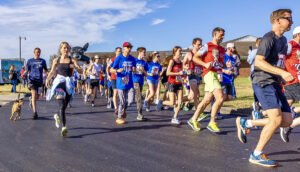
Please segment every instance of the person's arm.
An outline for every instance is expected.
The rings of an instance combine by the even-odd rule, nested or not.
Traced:
[[[190,57],[191,54],[190,53],[186,53],[186,54],[184,58],[182,64],[183,62],[183,68],[185,69],[189,69],[189,63],[187,67],[186,63],[187,65],[187,60],[191,60]]]
[[[111,66],[111,70],[110,68],[111,73],[116,73],[114,74],[119,73],[123,72],[124,69],[123,68],[119,68],[118,64],[119,66],[119,55],[114,61],[112,65]]]
[[[167,70],[167,74],[166,72],[167,76],[174,76],[183,75],[183,71],[177,72],[171,72],[172,68],[174,64],[174,62],[172,59],[169,64]]]
[[[291,73],[288,72],[278,67],[275,67],[270,64],[267,62],[266,61],[264,56],[260,55],[256,55],[254,63],[255,66],[266,72],[280,76],[287,82],[292,81],[294,78]]]
[[[79,64],[78,63],[77,59],[73,58],[72,59],[72,60],[74,64],[74,70],[75,68],[77,72],[81,74],[83,73],[83,71]]]
[[[46,87],[49,87],[50,86],[50,82],[49,82],[52,78],[56,71],[58,58],[55,58],[52,63],[52,66],[50,72],[49,72],[47,77],[46,80]]]
[[[93,75],[92,71],[94,67],[95,66],[91,64],[88,69],[87,72],[88,74]]]
[[[194,56],[193,58],[193,62],[194,62],[208,69],[210,69],[212,67],[212,63],[211,62],[207,63],[203,62],[202,60],[202,56],[206,54],[208,52],[208,48],[207,44],[202,47],[201,48]]]

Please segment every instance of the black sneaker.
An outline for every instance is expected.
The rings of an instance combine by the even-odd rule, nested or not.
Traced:
[[[281,126],[280,131],[280,135],[282,140],[286,143],[290,142],[289,141],[289,136],[293,128],[289,127],[283,128]]]
[[[38,119],[38,115],[37,112],[34,112],[33,117],[34,120]]]
[[[92,107],[95,107],[94,101],[92,101],[91,104]]]

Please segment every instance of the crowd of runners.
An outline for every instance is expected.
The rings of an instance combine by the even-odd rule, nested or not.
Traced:
[[[239,75],[240,59],[236,49],[234,43],[228,43],[225,49],[220,45],[225,35],[225,30],[217,26],[212,32],[212,41],[203,45],[202,38],[196,38],[192,40],[193,49],[185,54],[184,59],[181,46],[174,46],[172,54],[162,59],[159,52],[153,51],[150,57],[146,56],[146,48],[142,47],[137,48],[138,57],[134,57],[130,54],[133,47],[131,43],[125,42],[122,47],[115,48],[115,56],[106,60],[97,55],[90,59],[90,63],[80,66],[77,60],[69,56],[71,46],[66,42],[60,43],[58,58],[53,60],[51,69],[48,73],[46,63],[40,56],[41,51],[38,47],[34,51],[34,58],[28,60],[26,70],[21,77],[29,76],[28,86],[32,94],[30,101],[33,112],[33,118],[37,120],[36,101],[38,97],[38,88],[43,86],[42,99],[45,94],[48,101],[54,96],[58,101],[59,112],[54,115],[56,128],[61,128],[61,135],[66,137],[67,131],[65,110],[70,105],[75,92],[82,94],[84,102],[90,103],[93,108],[98,94],[107,100],[107,108],[113,109],[116,116],[116,124],[121,125],[126,124],[127,107],[136,103],[137,111],[136,120],[141,121],[147,121],[147,112],[152,111],[151,105],[156,104],[155,110],[159,111],[167,109],[173,109],[171,123],[179,126],[182,122],[180,118],[180,110],[196,110],[187,122],[193,131],[200,131],[199,122],[210,117],[207,129],[216,133],[220,132],[216,119],[222,119],[220,109],[224,101],[229,101],[237,97],[233,80]],[[248,61],[251,66],[251,76],[255,102],[253,104],[252,119],[237,117],[236,122],[238,138],[243,143],[247,143],[247,135],[252,127],[262,127],[261,134],[256,148],[250,155],[249,162],[270,167],[277,166],[277,163],[267,158],[263,151],[276,129],[280,128],[280,134],[283,142],[289,142],[289,136],[293,128],[300,124],[300,119],[296,116],[300,112],[300,108],[293,108],[292,104],[300,100],[300,27],[296,27],[293,32],[293,39],[288,43],[283,34],[290,29],[293,23],[291,9],[280,9],[273,12],[270,17],[272,30],[256,40],[257,49],[249,51]],[[204,83],[204,97],[200,102],[200,91],[199,86]],[[212,105],[210,114],[204,113],[204,109],[210,104]]]

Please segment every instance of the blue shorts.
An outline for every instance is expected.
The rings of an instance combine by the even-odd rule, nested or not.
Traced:
[[[147,79],[147,83],[148,85],[151,84],[158,85],[159,81],[159,79],[157,80],[151,80]]]
[[[112,89],[116,89],[116,80],[111,80],[111,85]]]
[[[100,85],[104,86],[104,80],[100,80],[99,85]]]
[[[285,96],[283,92],[282,91],[282,86],[278,85],[274,85],[264,84],[266,85],[258,84],[252,84],[254,92],[258,99],[258,100],[262,106],[263,110],[274,109],[281,109],[282,112],[291,112],[290,109],[289,105]]]

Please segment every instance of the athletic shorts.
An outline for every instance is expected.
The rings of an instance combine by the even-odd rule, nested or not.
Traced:
[[[38,92],[40,86],[41,88],[43,85],[43,81],[39,82],[41,81],[31,80],[29,78],[28,83],[28,89],[31,90],[36,90]]]
[[[204,90],[206,92],[210,92],[210,93],[214,91],[216,89],[221,89],[221,85],[218,79],[217,72],[215,72],[209,71],[204,77],[204,81],[205,85]]]
[[[169,83],[168,86],[168,91],[170,92],[177,93],[178,90],[183,90],[182,84],[173,84]]]
[[[296,84],[292,84],[284,87],[284,93],[287,99],[288,100],[292,100],[298,102],[300,101],[300,83],[294,83]]]
[[[103,86],[104,86],[104,80],[100,80],[99,84]]]
[[[221,87],[224,94],[231,95],[232,97],[233,93],[233,85],[228,83],[223,83],[225,84],[221,83]]]
[[[94,89],[95,87],[99,87],[99,79],[91,79],[90,81],[90,85],[91,89]]]
[[[274,109],[281,109],[282,112],[291,112],[290,109],[289,105],[285,96],[283,92],[282,91],[282,86],[278,85],[262,84],[252,84],[254,92],[258,99],[263,109],[263,110]]]
[[[111,80],[111,85],[112,89],[116,89],[116,80]]]
[[[159,81],[159,79],[155,80],[151,80],[147,79],[147,83],[148,85],[151,84],[158,85]]]
[[[188,76],[189,81],[195,80],[196,82],[197,80],[197,76],[193,74],[189,75]]]
[[[198,85],[202,84],[202,76],[200,75],[198,75],[196,76],[197,80],[197,85],[200,86]]]

